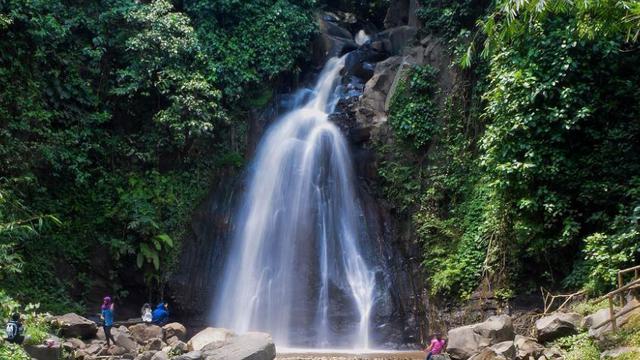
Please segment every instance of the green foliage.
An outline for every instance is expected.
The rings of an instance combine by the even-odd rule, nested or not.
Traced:
[[[579,314],[583,316],[587,316],[592,314],[604,308],[608,307],[608,302],[603,302],[595,303],[592,301],[584,301],[575,304],[571,306],[571,311]]]
[[[23,307],[11,297],[5,293],[5,291],[0,289],[0,320],[4,325],[9,321],[14,313],[19,313],[25,329],[25,336],[28,344],[40,344],[47,338],[50,331],[49,323],[46,320],[46,315],[39,312],[40,304],[28,304]],[[8,348],[0,351],[0,355],[4,351],[15,351],[15,349]],[[0,349],[2,346],[0,343]]]
[[[185,1],[185,10],[194,20],[203,55],[210,59],[210,69],[215,75],[229,102],[242,103],[244,94],[252,88],[264,89],[264,82],[272,80],[285,71],[296,71],[296,61],[308,53],[307,43],[316,28],[312,15],[313,1],[272,0],[250,1],[224,0],[209,1],[199,0]]]
[[[575,22],[575,26],[567,30],[571,35],[584,39],[594,40],[600,38],[611,38],[616,39],[623,35],[626,41],[635,42],[639,40],[640,34],[640,4],[636,1],[614,0],[601,1],[597,0],[591,0],[576,2],[565,0],[533,1],[527,0],[501,0],[494,5],[492,13],[478,22],[485,36],[482,53],[487,58],[495,55],[495,51],[500,47],[513,41],[518,41],[530,31],[534,30],[539,24],[554,18],[572,18]],[[471,65],[471,59],[476,51],[476,43],[472,42],[469,46],[461,64],[467,67]]]
[[[380,29],[384,26],[383,21],[385,18],[388,8],[391,3],[391,0],[319,0],[320,5],[329,7],[331,11],[338,10],[354,14],[358,20],[370,22],[376,24]]]
[[[0,280],[7,275],[20,273],[23,266],[23,257],[15,250],[33,237],[49,223],[56,224],[60,224],[59,220],[52,216],[45,216],[35,214],[21,202],[20,198],[12,193],[8,185],[0,179]]]
[[[460,0],[453,1],[433,0],[421,1],[421,5],[416,14],[423,24],[423,31],[443,36],[452,40],[464,30],[471,30],[475,28],[477,18],[483,13],[488,3],[484,1]]]
[[[472,84],[454,89],[451,94],[439,94],[447,100],[435,114],[424,110],[435,108],[430,97],[420,97],[422,90],[401,83],[393,102],[389,122],[396,136],[411,147],[386,152],[380,171],[383,179],[385,197],[411,216],[415,235],[423,243],[423,264],[431,293],[464,297],[477,288],[480,279],[488,279],[492,286],[505,294],[532,289],[541,283],[550,286],[584,287],[594,292],[607,291],[613,283],[615,271],[640,261],[637,210],[639,165],[634,159],[639,150],[640,93],[635,85],[640,79],[637,64],[640,58],[633,44],[635,30],[628,32],[634,6],[620,2],[586,2],[574,7],[555,7],[558,2],[503,1],[488,7],[490,15],[481,22],[484,33],[471,34],[476,19],[483,15],[485,4],[464,2],[445,3],[431,0],[419,11],[427,31],[448,38],[454,52],[462,45],[482,46],[483,37],[488,37],[483,49],[488,63],[479,62],[459,75]],[[428,131],[416,132],[412,124],[418,113],[430,115]],[[418,150],[423,144],[429,144],[427,153]]]
[[[438,110],[434,100],[436,93],[436,71],[432,66],[416,66],[407,71],[406,78],[398,83],[390,105],[389,114],[389,122],[395,133],[400,139],[415,149],[425,148],[431,140],[437,126],[437,118]]]
[[[284,73],[295,72],[315,26],[311,20],[313,1],[185,1],[175,5],[168,0],[79,2],[39,0],[28,1],[11,0],[0,2],[0,259],[0,286],[20,301],[38,299],[44,309],[59,312],[80,309],[96,278],[107,279],[115,295],[125,296],[129,289],[122,288],[123,279],[131,280],[131,268],[139,268],[151,290],[160,290],[174,267],[193,211],[217,176],[231,174],[244,164],[242,142],[245,133],[243,98],[256,99],[254,93],[267,94],[271,81]],[[263,106],[269,97],[263,95],[258,102],[247,101],[248,106]]]
[[[407,211],[418,204],[419,199],[415,194],[420,193],[422,186],[420,175],[413,164],[400,162],[399,160],[393,160],[389,159],[380,163],[378,169],[378,173],[383,183],[383,190],[385,198],[391,201],[398,209],[401,212]],[[394,151],[391,147],[387,146],[379,150],[391,153]]]
[[[594,292],[603,292],[615,286],[617,277],[617,270],[625,268],[635,264],[640,257],[640,206],[635,205],[632,211],[621,206],[620,213],[614,218],[610,234],[595,233],[585,238],[585,245],[583,250],[584,260],[575,271],[570,280],[577,278],[581,280],[586,288]],[[628,192],[632,199],[638,199],[638,179],[632,179],[633,187]]]
[[[20,345],[8,343],[9,342],[0,342],[0,359],[23,360],[30,360],[31,358],[24,350]]]
[[[492,59],[489,90],[486,94],[487,106],[484,115],[490,122],[482,139],[482,166],[489,175],[489,183],[507,211],[506,215],[514,236],[509,242],[522,251],[521,260],[539,268],[547,268],[552,279],[555,271],[566,276],[566,258],[547,255],[552,251],[559,255],[579,247],[582,239],[598,231],[606,230],[624,208],[631,206],[636,188],[634,179],[640,172],[634,158],[640,132],[637,121],[640,93],[634,84],[640,73],[634,71],[638,56],[619,52],[621,42],[580,40],[573,35],[574,22],[557,20],[549,21],[521,39],[517,44],[503,47]],[[625,259],[619,258],[613,266],[634,262],[638,251],[633,245],[634,233],[628,233],[629,239],[617,238]],[[592,244],[587,252],[595,251],[605,239],[596,235],[588,243]]]
[[[582,333],[577,335],[561,338],[554,343],[565,351],[565,359],[570,360],[596,360],[600,359],[600,351],[597,345],[593,340],[589,338],[588,333]]]

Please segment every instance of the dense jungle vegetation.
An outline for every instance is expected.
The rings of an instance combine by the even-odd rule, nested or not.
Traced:
[[[192,211],[218,177],[243,166],[247,112],[266,105],[284,77],[296,77],[309,53],[309,42],[316,29],[313,10],[336,1],[292,0],[105,0],[89,2],[73,0],[0,0],[0,293],[23,301],[41,303],[44,309],[57,312],[83,308],[88,290],[100,288],[126,298],[133,278],[158,296],[174,265]],[[486,278],[506,297],[538,287],[583,288],[599,293],[611,287],[615,269],[640,261],[640,49],[638,43],[640,5],[638,1],[584,1],[574,6],[563,0],[424,1],[417,13],[423,24],[421,35],[434,34],[447,40],[463,83],[437,105],[434,69],[425,66],[413,69],[392,102],[389,122],[398,141],[386,148],[380,170],[385,196],[397,212],[411,219],[415,234],[424,247],[424,266],[431,294],[465,298]],[[388,1],[343,1],[344,9],[380,24]]]
[[[419,67],[412,69],[392,101],[390,119],[398,144],[384,150],[389,155],[380,172],[386,183],[384,191],[397,210],[412,218],[413,228],[424,248],[424,265],[431,293],[466,299],[484,279],[500,297],[508,298],[517,293],[536,291],[540,285],[557,290],[585,288],[595,294],[607,290],[614,284],[616,270],[640,261],[640,92],[637,85],[640,80],[640,50],[638,43],[640,4],[636,1],[590,1],[575,3],[564,1],[502,1],[492,2],[428,0],[418,12],[425,32],[445,37],[457,63],[456,68],[464,83],[445,97],[437,111],[432,111],[439,89],[433,87],[434,69]]]
[[[157,293],[173,265],[191,213],[218,174],[243,165],[245,115],[249,109],[267,102],[281,73],[295,73],[307,52],[309,40],[316,26],[313,20],[313,0],[216,1],[143,1],[123,0],[85,1],[10,0],[0,2],[0,267],[0,287],[18,299],[41,303],[47,310],[60,311],[81,307],[85,292],[96,286],[123,298],[129,291],[122,285],[130,278],[142,278]]]

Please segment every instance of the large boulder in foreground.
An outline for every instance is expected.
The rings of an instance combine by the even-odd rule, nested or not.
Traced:
[[[514,340],[515,334],[511,318],[506,315],[493,316],[484,322],[452,329],[448,333],[448,338],[447,351],[453,359],[467,359],[474,355],[478,354],[485,348],[504,342]]]
[[[215,350],[207,351],[203,352],[203,359],[208,360],[271,360],[275,359],[276,351],[273,341],[270,335],[266,333],[253,332],[232,338],[230,342]]]
[[[191,351],[197,351],[201,350],[206,346],[210,344],[214,343],[221,346],[230,342],[236,335],[230,330],[222,328],[216,328],[208,327],[198,333],[194,336],[187,342],[188,350]]]
[[[74,313],[70,313],[59,316],[53,318],[52,325],[60,329],[60,335],[66,338],[78,338],[87,339],[95,337],[98,329],[96,323],[92,321]]]
[[[583,321],[583,317],[579,314],[575,313],[555,313],[537,320],[535,324],[538,342],[545,342],[554,340],[563,337],[576,334],[578,331]]]

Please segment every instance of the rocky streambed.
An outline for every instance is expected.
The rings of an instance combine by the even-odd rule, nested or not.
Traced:
[[[278,354],[275,359],[284,360],[362,360],[421,360],[425,358],[425,352],[374,352],[361,354],[333,352],[305,352],[295,353],[297,352]]]

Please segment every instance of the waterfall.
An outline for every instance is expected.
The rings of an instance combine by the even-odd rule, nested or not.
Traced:
[[[300,90],[294,102],[294,108],[275,122],[263,137],[249,171],[246,194],[235,218],[231,248],[213,309],[214,325],[230,328],[237,332],[264,331],[271,333],[278,347],[345,347],[369,349],[369,317],[373,305],[374,273],[365,261],[362,251],[363,216],[356,193],[350,153],[346,141],[338,128],[328,120],[328,115],[333,112],[338,99],[337,90],[345,56],[328,60],[312,92]]]

